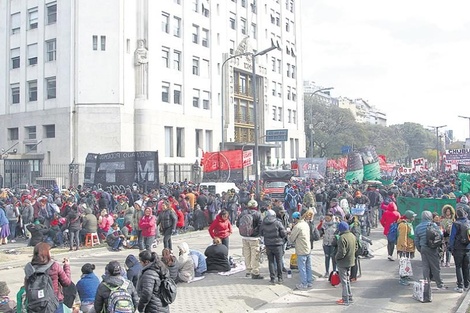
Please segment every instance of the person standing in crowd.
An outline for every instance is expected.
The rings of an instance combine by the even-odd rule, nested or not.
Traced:
[[[161,224],[161,228],[163,236],[163,240],[164,248],[168,248],[172,251],[172,234],[176,233],[177,218],[176,214],[166,199],[163,203],[163,209],[158,216],[158,220],[157,225],[160,226]]]
[[[28,225],[34,222],[33,213],[34,215],[34,210],[31,204],[31,200],[27,199],[25,199],[21,208],[21,217],[23,221],[23,230],[26,238],[30,238],[30,234],[27,228]]]
[[[139,259],[143,267],[142,272],[137,284],[137,292],[140,296],[137,307],[138,312],[153,313],[160,313],[170,312],[169,305],[161,301],[159,290],[163,279],[171,276],[170,273],[164,264],[160,260],[155,252],[152,252],[145,250],[139,253]]]
[[[440,228],[432,221],[432,213],[426,210],[422,212],[421,219],[421,223],[416,226],[415,231],[415,237],[414,241],[417,249],[421,254],[423,270],[423,278],[430,282],[431,280],[431,274],[434,281],[435,281],[439,290],[444,290],[448,288],[445,286],[441,278],[440,271],[440,264],[439,248],[432,248],[428,246],[427,237],[427,231],[428,227],[433,228],[440,232]]]
[[[0,241],[2,245],[3,245],[7,244],[8,240],[8,236],[10,235],[9,222],[5,214],[3,202],[0,202]]]
[[[308,188],[306,193],[304,195],[302,202],[303,207],[307,210],[310,209],[316,211],[316,200],[314,194],[314,187],[313,185]]]
[[[62,303],[63,305],[64,296],[62,291],[63,287],[68,287],[72,282],[71,277],[70,264],[68,258],[64,258],[62,267],[59,263],[52,260],[50,252],[50,245],[46,243],[42,242],[34,246],[33,255],[31,262],[27,263],[24,269],[25,277],[24,285],[26,290],[28,287],[28,278],[37,271],[47,271],[47,275],[49,275],[52,281],[52,285],[54,292],[54,294],[58,302],[58,307],[56,307],[56,313],[63,313]]]
[[[336,198],[332,198],[330,202],[330,207],[328,212],[332,213],[334,217],[335,216],[338,217],[339,220],[344,220],[345,214],[344,210],[339,206],[339,200]]]
[[[411,259],[414,258],[415,250],[414,237],[415,237],[412,223],[414,220],[416,215],[413,211],[407,210],[403,216],[398,220],[397,252],[399,259],[403,257]],[[409,277],[400,277],[399,283],[403,285],[409,285],[408,281]]]
[[[137,308],[139,301],[139,297],[137,292],[133,284],[128,280],[121,275],[121,267],[118,261],[112,261],[107,264],[106,270],[110,275],[104,276],[103,280],[99,285],[96,292],[94,306],[95,312],[103,312],[103,308],[107,312],[109,298],[111,293],[111,290],[115,288],[121,288],[125,289],[132,299],[134,309]]]
[[[322,223],[322,227],[324,235],[323,236],[323,248],[325,259],[325,269],[326,271],[324,277],[329,277],[330,269],[330,259],[332,264],[332,270],[335,271],[337,269],[335,256],[336,248],[334,245],[335,237],[337,230],[338,223],[336,219],[332,213],[327,213]]]
[[[450,257],[451,253],[449,249],[448,250],[450,236],[452,225],[455,221],[455,209],[450,205],[448,204],[443,206],[442,211],[441,226],[443,230],[443,252],[441,260],[441,267],[450,267]]]
[[[400,217],[397,207],[394,201],[387,201],[382,204],[382,208],[385,212],[382,215],[380,222],[384,229],[382,233],[386,236],[389,234],[390,227],[393,223],[397,222]],[[387,246],[388,256],[388,260],[394,261],[393,255],[395,247],[395,242],[388,240]]]
[[[146,208],[145,208],[143,217],[140,219],[139,224],[139,228],[141,229],[142,233],[143,240],[144,246],[146,250],[151,251],[151,249],[156,233],[156,218],[152,213],[152,209],[148,207]]]
[[[287,240],[295,245],[295,252],[297,256],[297,261],[299,272],[300,280],[300,284],[296,284],[296,288],[301,290],[304,289],[310,289],[313,285],[313,281],[311,263],[310,247],[309,243],[310,239],[310,230],[309,226],[306,221],[302,219],[299,212],[293,212],[292,217],[294,226]]]
[[[372,228],[377,228],[378,226],[379,214],[379,208],[382,202],[383,202],[383,198],[379,191],[377,189],[377,185],[370,185],[365,195],[366,195],[370,202],[370,207],[371,217],[372,221],[371,222]]]
[[[348,223],[344,221],[338,224],[339,236],[337,240],[337,251],[335,256],[338,268],[341,283],[342,287],[342,298],[336,301],[337,304],[342,305],[347,305],[353,302],[353,297],[351,289],[351,285],[349,275],[350,268],[355,265],[355,255],[358,248],[356,239],[355,235],[350,232]]]
[[[128,278],[134,285],[137,289],[137,283],[140,276],[142,270],[142,266],[139,261],[133,254],[130,254],[126,257],[125,262],[127,280]]]
[[[266,211],[266,215],[260,227],[260,236],[264,238],[264,243],[266,247],[266,251],[270,276],[270,284],[276,284],[275,278],[277,277],[277,284],[282,284],[283,280],[282,272],[283,262],[282,258],[284,253],[283,247],[287,233],[280,220],[276,219],[276,213],[270,209]]]
[[[457,285],[454,289],[454,291],[461,293],[468,290],[470,285],[469,260],[470,243],[469,243],[467,230],[470,225],[466,212],[461,208],[456,210],[457,220],[452,225],[449,241],[449,245],[448,250],[451,251],[454,258],[457,281]]]
[[[86,313],[90,312],[94,305],[95,298],[96,292],[100,283],[99,278],[94,274],[95,266],[94,264],[87,263],[82,266],[81,270],[82,274],[80,279],[76,285],[77,290],[81,303],[80,308],[81,312]]]
[[[213,240],[213,244],[207,247],[204,253],[206,257],[207,273],[213,273],[226,272],[231,270],[228,258],[228,250],[226,246],[222,244],[221,238],[214,237]]]
[[[143,240],[142,231],[142,230],[139,225],[140,221],[144,215],[144,212],[142,208],[143,202],[143,201],[139,199],[134,202],[133,227],[138,239],[138,246],[140,251],[142,251],[145,249]]]
[[[232,233],[232,226],[229,219],[229,213],[224,208],[216,217],[209,227],[208,230],[211,237],[213,239],[216,237],[220,239],[225,246],[229,249],[229,237]]]
[[[19,212],[19,208],[18,210],[19,205],[19,201],[10,201],[10,203],[5,206],[5,213],[7,218],[9,222],[9,226],[10,232],[9,238],[10,242],[16,242],[16,227],[18,222]]]
[[[226,208],[229,214],[229,219],[231,224],[235,223],[239,205],[239,197],[235,190],[233,188],[227,192],[227,206]]]
[[[78,213],[75,206],[75,208],[70,209],[66,218],[67,220],[67,228],[69,232],[69,244],[70,248],[69,251],[72,251],[74,247],[74,243],[76,245],[75,250],[79,250],[80,248],[80,240],[79,233],[81,229],[81,217]]]
[[[259,238],[259,229],[262,222],[262,218],[260,212],[257,210],[258,204],[256,200],[251,199],[248,203],[246,209],[242,211],[242,212],[237,220],[236,224],[242,237],[242,254],[245,259],[246,269],[246,277],[250,276],[254,279],[263,279],[264,277],[260,275],[259,266],[260,268],[259,259],[259,249],[260,245]],[[251,234],[246,231],[250,229],[252,230]],[[251,222],[251,226],[247,224]]]

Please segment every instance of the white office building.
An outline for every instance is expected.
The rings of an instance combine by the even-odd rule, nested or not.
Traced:
[[[223,144],[225,150],[253,147],[255,135],[259,137],[259,156],[261,167],[286,163],[305,154],[305,144],[300,43],[300,0],[283,0],[0,0],[0,40],[5,44],[0,51],[0,143],[5,172],[9,162],[20,160],[30,163],[30,178],[5,173],[5,185],[23,182],[40,175],[42,165],[84,163],[87,153],[105,153],[115,151],[158,151],[160,163],[189,164],[201,159],[203,151],[218,151]],[[259,53],[274,44],[281,48],[255,57],[259,130],[255,132],[253,97],[251,85],[251,55],[231,59],[222,66],[224,60],[235,54]],[[288,141],[266,142],[265,131],[288,129]]]

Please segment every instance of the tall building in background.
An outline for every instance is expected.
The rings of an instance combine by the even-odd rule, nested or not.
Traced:
[[[300,1],[288,0],[71,0],[9,0],[0,2],[0,40],[6,44],[0,53],[0,147],[4,152],[5,185],[34,181],[44,165],[83,163],[88,152],[103,153],[114,151],[158,151],[160,163],[188,164],[200,159],[203,151],[218,151],[223,140],[226,150],[252,147],[255,137],[250,55],[223,62],[229,57],[240,52],[258,52],[278,43],[280,49],[255,58],[258,111],[259,158],[262,167],[274,164],[290,163],[291,159],[306,155],[302,95],[300,43]],[[265,130],[288,129],[288,141],[266,143]],[[28,176],[22,173],[11,174],[13,161],[27,162],[30,166]]]

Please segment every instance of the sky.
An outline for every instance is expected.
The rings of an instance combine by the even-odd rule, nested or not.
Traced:
[[[299,0],[302,12],[302,75],[304,80],[310,80],[323,87],[334,87],[331,94],[336,97],[361,98],[387,114],[387,125],[400,124],[407,122],[421,123],[424,127],[447,125],[443,130],[454,130],[454,139],[465,140],[469,135],[469,120],[457,117],[460,115],[470,117],[470,27],[470,0],[396,0],[392,1],[370,0]]]

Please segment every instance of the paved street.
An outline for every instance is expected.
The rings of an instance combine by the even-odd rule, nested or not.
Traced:
[[[319,306],[323,312],[363,312],[367,310],[371,312],[454,312],[465,296],[455,293],[452,289],[455,285],[454,267],[443,269],[443,279],[449,286],[449,291],[436,291],[432,294],[434,298],[431,304],[423,304],[413,300],[411,287],[405,287],[398,284],[398,261],[392,262],[386,260],[386,242],[380,231],[376,230],[372,235],[375,258],[361,261],[363,274],[353,286],[355,303],[348,307],[340,307],[334,303],[341,295],[340,287],[333,287],[323,278],[318,278],[319,274],[324,272],[323,258],[320,242],[316,243],[313,252],[313,268],[317,277],[314,283],[314,288],[308,291],[298,291],[292,290],[298,281],[298,273],[294,272],[291,279],[285,278],[285,285],[270,286],[267,279],[260,281],[244,277],[244,272],[228,276],[209,274],[203,280],[188,284],[179,284],[177,301],[171,305],[171,312],[244,312],[251,311],[271,313],[276,312],[303,312]],[[55,259],[60,260],[65,256],[69,256],[71,260],[72,275],[75,282],[79,279],[81,266],[88,261],[97,265],[96,275],[104,274],[104,267],[111,260],[115,259],[123,262],[128,253],[138,253],[137,249],[112,253],[103,248],[86,249],[71,253],[55,254]],[[2,280],[7,281],[12,291],[18,290],[23,280],[23,266],[30,258],[30,253],[11,257],[13,261],[0,263]],[[174,237],[174,245],[185,240],[191,248],[203,251],[211,242],[206,230],[181,235]],[[236,258],[241,255],[241,239],[237,231],[231,236],[230,253]],[[416,278],[421,276],[419,256],[412,262]],[[262,274],[267,275],[267,262],[262,263]],[[293,251],[289,249],[286,254],[286,262]],[[161,245],[156,252],[161,252]]]

